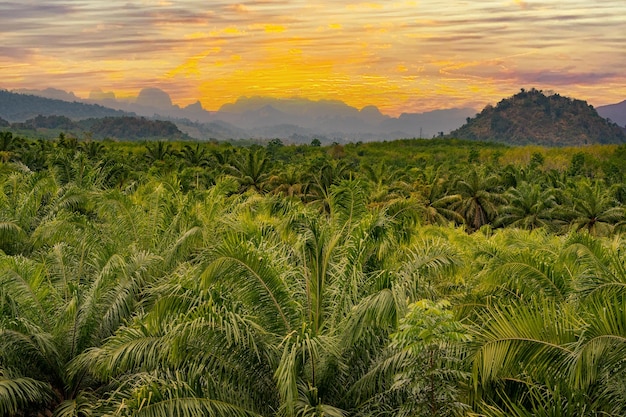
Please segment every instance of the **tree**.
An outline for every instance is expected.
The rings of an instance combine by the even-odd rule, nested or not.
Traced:
[[[396,375],[392,390],[408,390],[407,400],[400,406],[399,415],[423,416],[444,416],[453,415],[469,407],[460,401],[460,385],[466,377],[459,367],[463,357],[464,346],[470,341],[470,337],[461,322],[454,320],[449,302],[443,300],[436,302],[421,300],[410,305],[408,313],[400,322],[397,332],[392,335],[390,348],[401,352],[402,357],[401,371]]]
[[[155,142],[149,142],[145,144],[145,157],[147,161],[151,163],[160,162],[165,162],[166,158],[175,154],[171,144],[161,141]]]
[[[515,188],[509,189],[505,195],[508,202],[500,208],[500,213],[494,223],[495,226],[510,226],[530,230],[542,227],[553,227],[555,219],[554,210],[556,206],[555,191],[550,188],[543,189],[539,184],[531,184],[527,182],[523,182]]]
[[[444,225],[450,222],[454,222],[458,224],[463,223],[464,219],[459,213],[452,209],[456,205],[460,203],[461,199],[461,194],[450,194],[447,188],[448,183],[445,179],[435,175],[431,182],[421,187],[419,197],[421,209],[421,217],[426,224],[436,225]]]
[[[471,232],[478,230],[482,226],[491,223],[498,214],[498,205],[505,201],[500,192],[498,178],[495,176],[485,176],[476,170],[472,170],[466,178],[457,180],[454,186],[455,191],[461,196],[461,200],[454,204],[453,208],[464,218],[467,230]]]
[[[240,189],[242,192],[248,190],[253,190],[259,193],[263,193],[270,177],[270,161],[262,148],[254,150],[242,149],[239,155],[235,157],[232,163],[229,167],[231,175],[240,183]]]
[[[180,154],[184,161],[188,166],[205,167],[209,165],[211,160],[210,154],[208,152],[205,145],[196,142],[195,146],[190,144],[186,144],[183,148]]]
[[[221,221],[236,227],[226,232],[202,254],[202,262],[158,287],[152,297],[154,308],[118,332],[100,347],[86,352],[79,361],[93,369],[94,377],[104,380],[112,376],[133,387],[133,403],[125,402],[129,414],[144,408],[162,410],[169,402],[183,413],[196,413],[201,404],[222,404],[212,411],[219,415],[235,414],[342,415],[356,405],[346,401],[347,386],[338,382],[355,380],[347,361],[364,369],[369,362],[368,355],[356,360],[363,349],[381,349],[380,343],[367,344],[367,338],[354,333],[359,327],[349,319],[361,297],[373,288],[369,284],[378,274],[377,270],[366,272],[365,265],[374,268],[382,260],[379,247],[392,230],[384,216],[370,216],[364,208],[365,196],[356,182],[343,184],[332,190],[330,216],[327,220],[294,201],[285,222],[276,222],[270,213],[278,213],[273,201],[266,201],[254,196],[244,196],[244,204]],[[388,318],[380,326],[388,327],[394,319]],[[178,389],[178,377],[185,388]],[[147,370],[152,379],[143,379]]]
[[[404,175],[401,169],[389,167],[384,159],[375,165],[367,164],[362,166],[362,170],[366,178],[372,185],[370,200],[373,202],[379,203],[396,199],[401,197],[403,189],[406,190],[409,186],[403,180]]]
[[[622,222],[626,219],[626,210],[616,202],[611,193],[606,191],[598,182],[580,181],[576,183],[575,190],[570,190],[570,197],[573,203],[570,213],[566,212],[565,215],[570,218],[570,226],[576,230],[585,230],[594,235],[599,236],[606,236],[610,234],[617,223]]]
[[[613,248],[585,234],[565,239],[535,233],[528,235],[516,233],[514,237],[525,239],[533,247],[518,245],[502,252],[496,250],[485,270],[498,293],[492,293],[496,297],[515,291],[514,297],[504,302],[486,304],[476,315],[470,358],[476,411],[489,416],[526,416],[535,415],[556,416],[603,415],[617,416],[624,412],[624,391],[618,387],[626,377],[623,355],[626,350],[623,307],[626,295],[623,290],[625,265]],[[613,401],[605,401],[608,395]]]
[[[319,206],[321,211],[329,212],[330,208],[330,197],[332,185],[349,176],[348,167],[346,163],[340,160],[331,160],[323,163],[311,176],[308,184],[306,188],[305,202]]]

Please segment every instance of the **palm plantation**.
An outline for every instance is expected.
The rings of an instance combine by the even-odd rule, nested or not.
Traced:
[[[35,142],[11,145],[13,159],[0,163],[0,414],[10,416],[234,416],[534,416],[625,415],[626,273],[623,208],[616,185],[568,172],[545,172],[539,167],[512,180],[513,168],[471,168],[451,149],[439,167],[407,168],[400,156],[369,156],[357,157],[347,145],[344,157],[318,146],[292,150],[287,145],[274,152],[196,144],[73,144],[59,141],[45,146]],[[434,142],[433,159],[441,154]]]

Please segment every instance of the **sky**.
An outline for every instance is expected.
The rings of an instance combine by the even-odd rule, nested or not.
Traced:
[[[441,0],[402,1],[280,0],[233,1],[183,0],[178,1],[128,0],[3,0],[0,4],[0,88],[8,90],[58,88],[85,98],[96,88],[114,92],[117,98],[134,98],[143,87],[158,87],[170,94],[174,104],[185,106],[200,100],[204,108],[211,111],[242,96],[296,97],[339,100],[358,108],[373,104],[388,115],[457,107],[481,108],[518,92],[522,88],[534,88],[584,100],[595,106],[616,103],[626,99],[626,0],[487,0],[465,1]]]

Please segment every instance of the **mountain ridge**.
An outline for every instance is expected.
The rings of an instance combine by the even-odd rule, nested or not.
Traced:
[[[269,139],[278,138],[292,142],[309,142],[316,137],[326,143],[334,142],[384,140],[417,137],[432,137],[442,132],[447,132],[459,126],[467,116],[475,114],[475,109],[468,108],[439,110],[421,113],[407,113],[394,117],[382,114],[377,107],[371,105],[358,109],[338,100],[313,100],[297,97],[282,99],[257,96],[241,97],[232,103],[225,103],[218,111],[206,111],[199,101],[184,107],[172,104],[169,94],[157,88],[143,88],[135,100],[118,100],[112,92],[104,92],[98,89],[92,91],[88,99],[80,99],[83,104],[95,104],[141,116],[174,122],[182,130],[200,140],[217,139]],[[74,98],[75,94],[53,89],[39,90],[42,96]],[[32,94],[38,90],[26,90]],[[219,129],[213,129],[219,121]],[[198,124],[204,125],[201,129]]]
[[[225,103],[216,111],[206,111],[199,100],[185,107],[173,104],[169,94],[159,88],[148,87],[141,90],[135,99],[118,100],[113,93],[97,89],[92,91],[88,99],[81,99],[71,92],[50,88],[43,90],[19,90],[22,98],[29,97],[28,111],[7,113],[4,96],[16,93],[0,90],[0,117],[12,122],[20,121],[40,115],[63,115],[73,119],[106,117],[141,116],[175,123],[181,131],[196,139],[207,140],[255,139],[261,140],[278,138],[292,143],[307,143],[316,138],[325,143],[336,142],[390,140],[405,138],[428,138],[447,134],[466,139],[492,140],[513,144],[535,143],[550,146],[564,146],[568,144],[603,143],[621,143],[622,139],[610,122],[597,120],[592,128],[576,125],[581,113],[591,118],[588,108],[594,109],[584,101],[562,98],[575,106],[578,116],[565,121],[561,115],[564,104],[555,105],[562,96],[555,94],[546,99],[541,91],[533,89],[519,94],[534,95],[540,109],[520,119],[525,121],[515,128],[513,121],[507,119],[505,107],[510,107],[510,99],[504,99],[495,106],[487,106],[477,115],[475,109],[465,108],[443,109],[420,113],[403,113],[396,117],[383,114],[376,106],[369,105],[359,109],[338,100],[313,100],[301,97],[277,98],[258,96],[243,96],[231,103]],[[596,116],[626,125],[626,101],[612,105],[602,106],[592,112]],[[54,101],[47,104],[55,110],[37,111],[35,93]],[[468,127],[462,123],[480,116],[489,118],[488,126],[476,121],[473,127]],[[527,120],[534,120],[536,124],[543,124],[542,128],[534,132]],[[549,110],[552,101],[558,110]],[[610,126],[599,127],[607,122]],[[483,125],[478,129],[476,123]],[[566,132],[567,137],[561,137]]]
[[[80,119],[92,117],[124,116],[133,115],[128,113],[113,109],[97,104],[91,104],[74,101],[73,102],[57,99],[41,97],[30,94],[25,94],[10,92],[6,90],[0,90],[0,117],[10,122],[22,122],[28,119],[38,116],[65,116],[71,119]]]

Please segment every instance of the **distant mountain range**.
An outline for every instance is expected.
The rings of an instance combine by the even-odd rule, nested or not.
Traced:
[[[201,140],[256,139],[270,139],[279,138],[288,143],[309,143],[315,137],[325,143],[336,142],[390,140],[401,138],[429,138],[446,134],[467,139],[491,140],[515,144],[535,143],[551,146],[577,145],[587,143],[622,143],[622,132],[604,119],[608,118],[620,126],[626,126],[626,101],[617,104],[597,107],[597,112],[585,102],[555,95],[547,97],[537,90],[524,91],[493,106],[487,106],[479,115],[471,108],[455,108],[419,113],[404,113],[397,117],[384,116],[375,105],[357,109],[337,100],[313,100],[298,98],[241,97],[233,103],[224,104],[218,111],[206,111],[199,101],[186,107],[175,106],[166,92],[157,88],[143,88],[135,99],[118,99],[113,92],[92,91],[88,99],[82,99],[70,92],[50,88],[43,90],[0,90],[0,118],[12,123],[30,120],[40,116],[64,116],[74,121],[97,118],[126,117],[126,123],[138,116],[173,122],[187,136]],[[165,132],[170,128],[161,126],[150,128]],[[105,124],[110,129],[113,123],[108,120]],[[76,126],[94,126],[93,122]]]
[[[448,132],[462,124],[465,118],[476,113],[474,108],[457,108],[418,113],[404,113],[398,117],[391,117],[383,114],[374,105],[358,109],[336,100],[323,100],[317,101],[301,98],[278,99],[263,97],[241,97],[236,102],[223,105],[218,111],[205,111],[200,102],[184,107],[173,105],[168,93],[156,88],[144,88],[134,100],[117,99],[113,93],[94,90],[88,99],[82,99],[70,92],[55,89],[35,90],[17,89],[14,93],[88,105],[94,105],[123,113],[118,115],[135,115],[172,121],[184,132],[197,139],[268,139],[279,138],[288,142],[308,143],[315,137],[326,143],[334,142],[387,140],[416,137],[430,138]],[[39,114],[45,115],[58,114],[72,118],[89,117],[103,117],[112,115],[94,115],[86,113],[97,109],[77,107],[69,114],[59,106],[59,113],[49,113],[49,107],[55,107],[48,103],[44,104],[47,112],[35,111],[42,108],[31,101],[29,106],[20,112],[3,112],[0,103],[0,116],[10,121],[24,121]]]
[[[591,144],[620,144],[626,142],[626,133],[616,124],[599,115],[597,111],[585,101],[573,99],[555,94],[547,96],[541,91],[533,89],[528,91],[523,90],[511,97],[502,100],[495,106],[488,106],[474,118],[468,118],[466,124],[450,133],[451,137],[462,139],[499,142],[516,145],[532,144],[546,146],[577,146]]]

